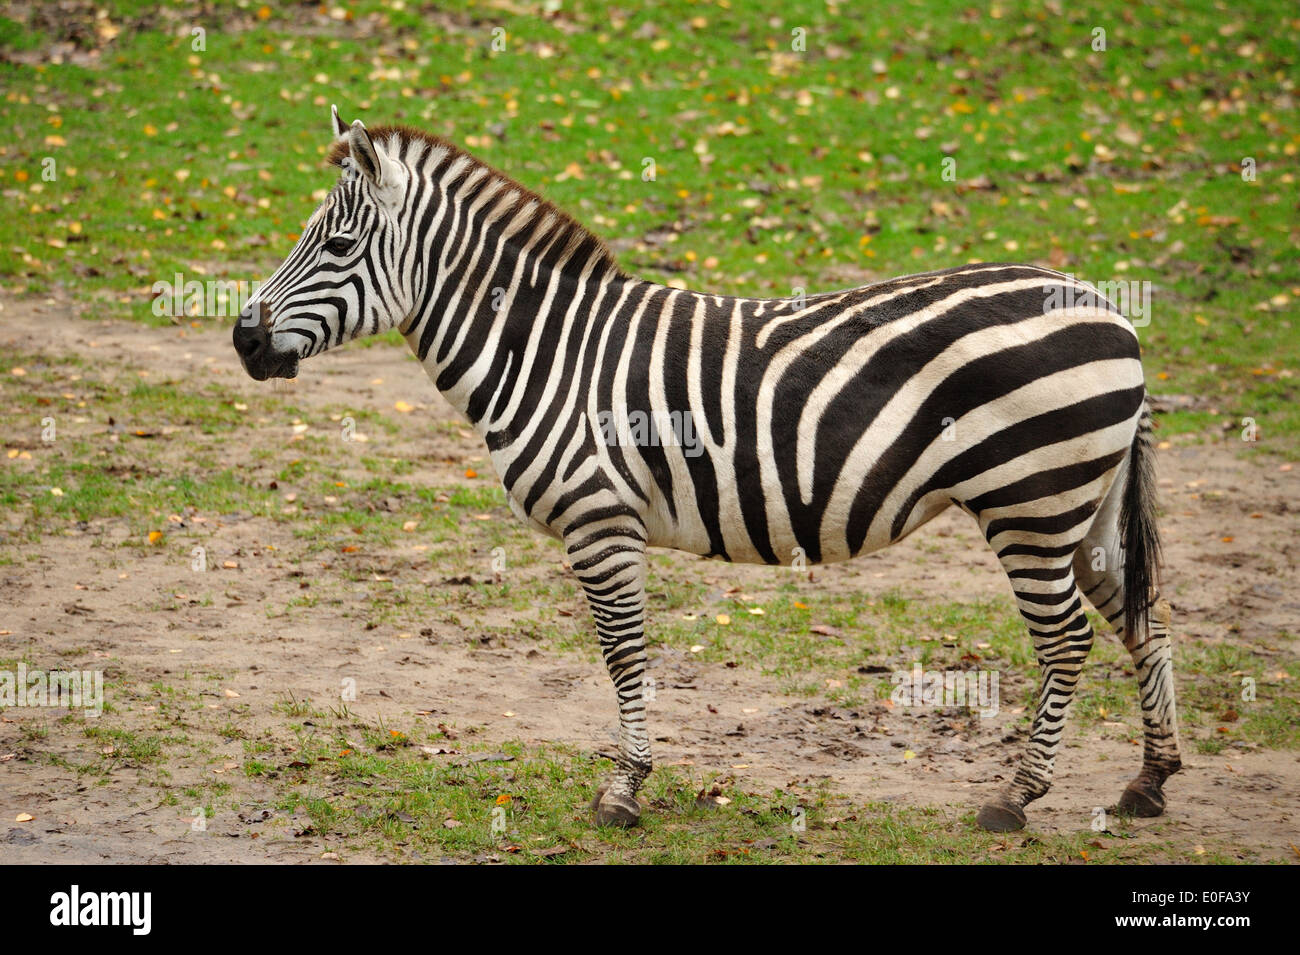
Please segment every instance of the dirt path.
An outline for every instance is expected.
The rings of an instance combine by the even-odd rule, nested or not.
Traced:
[[[327,695],[344,674],[358,682],[357,712],[396,721],[418,711],[461,725],[481,725],[483,740],[559,741],[602,752],[613,746],[612,694],[601,666],[579,656],[539,651],[531,642],[494,639],[485,646],[444,623],[430,623],[428,635],[362,630],[354,611],[366,588],[326,571],[322,599],[310,614],[269,618],[267,606],[284,605],[308,570],[286,524],[248,516],[208,523],[206,545],[213,561],[238,557],[213,604],[175,597],[195,587],[188,567],[155,553],[113,548],[125,533],[112,522],[52,533],[35,546],[0,546],[14,561],[0,567],[0,652],[85,668],[112,657],[136,686],[167,681],[195,689],[207,709],[233,708],[265,727],[286,721],[276,701]],[[1010,774],[1020,747],[1012,713],[959,726],[940,713],[899,712],[880,706],[852,712],[782,693],[776,682],[750,670],[703,664],[681,651],[662,649],[652,668],[659,690],[650,714],[658,762],[728,773],[741,784],[777,786],[823,779],[854,800],[943,806],[956,815],[968,811]],[[1295,543],[1300,525],[1299,469],[1240,460],[1233,445],[1166,447],[1160,458],[1168,573],[1179,634],[1248,649],[1268,660],[1294,660],[1300,610]],[[130,764],[93,781],[75,770],[86,740],[47,711],[39,717],[48,734],[32,739],[30,713],[11,709],[0,716],[0,861],[315,861],[330,844],[320,837],[250,836],[251,824],[231,812],[210,821],[207,839],[191,834],[189,806],[164,804]],[[1184,772],[1168,783],[1169,815],[1137,824],[1138,837],[1238,850],[1243,858],[1296,860],[1300,836],[1300,753],[1231,747],[1211,755],[1188,745]],[[404,349],[349,348],[305,366],[301,379],[284,387],[300,409],[344,405],[389,413],[398,400],[418,406],[397,435],[381,438],[383,453],[417,459],[418,466],[450,484],[483,450],[443,402]],[[0,346],[19,353],[80,354],[100,366],[217,381],[236,399],[267,387],[247,379],[234,362],[226,329],[156,329],[77,318],[65,303],[0,302]],[[996,563],[963,515],[950,512],[890,551],[822,570],[817,587],[902,592],[957,601],[1008,595]],[[1030,827],[1037,832],[1086,830],[1093,806],[1111,805],[1140,762],[1132,727],[1086,730],[1075,722],[1067,732],[1053,790],[1032,809]],[[237,771],[245,755],[240,741],[213,736],[209,751],[165,765],[174,787],[224,771],[239,803],[256,808],[273,799],[274,786]],[[674,556],[672,567],[702,575],[717,589],[756,587],[770,569],[727,566]],[[585,614],[576,586],[558,612]],[[289,430],[278,426],[260,436],[279,441]],[[248,447],[230,447],[231,462],[242,462]],[[20,812],[37,817],[33,823],[14,824]],[[130,725],[131,709],[113,718]]]

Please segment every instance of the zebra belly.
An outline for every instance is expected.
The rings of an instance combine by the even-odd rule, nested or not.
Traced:
[[[829,511],[824,516],[818,547],[811,547],[792,530],[794,523],[780,495],[764,495],[764,521],[747,523],[738,487],[722,482],[718,488],[721,510],[717,526],[711,534],[698,498],[683,495],[673,502],[677,520],[664,520],[670,509],[654,496],[645,513],[649,544],[736,563],[794,565],[837,563],[884,548],[907,536],[951,506],[953,500],[946,493],[929,495],[911,514],[903,530],[894,536],[887,521],[871,520],[868,532],[856,547],[851,546],[846,530],[848,515]],[[716,546],[720,534],[723,547]]]

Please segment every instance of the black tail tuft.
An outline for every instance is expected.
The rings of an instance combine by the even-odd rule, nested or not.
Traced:
[[[1124,551],[1124,626],[1126,638],[1146,633],[1151,589],[1157,582],[1158,567],[1161,561],[1161,548],[1155,513],[1156,489],[1151,431],[1152,427],[1148,409],[1144,407],[1131,448],[1120,518]]]

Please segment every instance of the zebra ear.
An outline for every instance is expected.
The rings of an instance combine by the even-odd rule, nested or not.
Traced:
[[[384,160],[360,119],[353,122],[349,132],[349,141],[351,157],[358,169],[377,187],[385,184],[383,172]]]
[[[334,138],[337,139],[344,137],[348,134],[348,128],[339,115],[336,105],[332,105],[331,109],[332,123]]]

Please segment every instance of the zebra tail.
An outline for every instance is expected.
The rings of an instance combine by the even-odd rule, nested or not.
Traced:
[[[1152,586],[1157,585],[1158,571],[1161,560],[1161,545],[1156,519],[1156,488],[1152,426],[1149,409],[1145,403],[1132,444],[1120,516],[1124,553],[1124,625],[1126,638],[1146,633]]]

